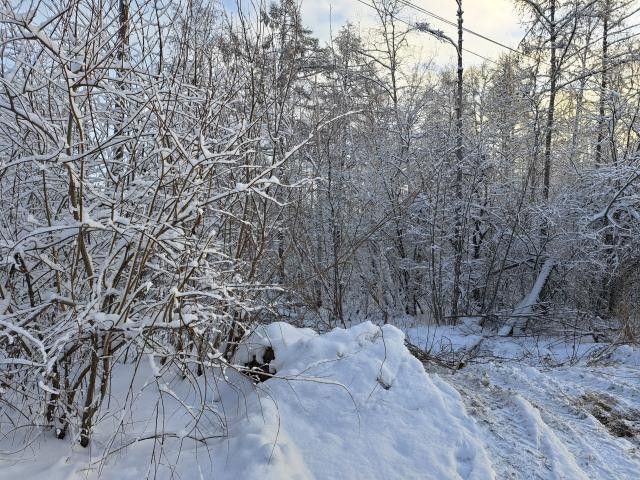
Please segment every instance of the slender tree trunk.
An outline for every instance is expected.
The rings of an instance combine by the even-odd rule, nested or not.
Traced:
[[[604,0],[603,25],[602,52],[602,72],[600,88],[599,109],[597,140],[595,154],[595,164],[598,168],[603,162],[603,143],[605,136],[605,109],[606,91],[608,87],[608,46],[609,24],[610,0]]]
[[[458,59],[457,78],[456,109],[456,159],[455,198],[456,203],[455,210],[454,250],[455,250],[453,287],[451,315],[455,323],[459,314],[459,303],[461,295],[461,287],[460,282],[462,266],[463,248],[463,237],[462,232],[463,228],[462,211],[462,167],[464,158],[463,143],[462,119],[463,87],[463,60],[462,56],[463,34],[463,19],[462,0],[456,0],[458,7],[457,13],[458,25],[458,34],[457,55]]]
[[[599,108],[598,115],[597,136],[595,154],[595,165],[597,169],[607,162],[604,156],[604,151],[603,144],[605,140],[606,132],[605,123],[606,125],[605,114],[606,100],[608,84],[608,55],[609,41],[611,2],[610,0],[604,0],[602,16],[603,25],[602,46],[602,68],[599,97]],[[602,280],[602,295],[605,306],[604,312],[609,315],[614,314],[615,302],[615,297],[613,293],[615,280],[609,275],[605,275]],[[604,239],[605,249],[604,253],[608,272],[614,271],[612,252],[615,247],[615,242],[614,232],[607,217],[604,222],[606,226]]]
[[[116,57],[119,63],[117,72],[120,82],[119,88],[125,90],[124,78],[127,71],[126,61],[128,57],[129,33],[129,0],[119,0],[119,23],[118,36],[119,46]],[[126,105],[123,97],[120,97],[117,103],[118,115],[118,123],[116,126],[117,129],[122,129],[125,122],[125,113]],[[124,169],[125,146],[119,145],[116,150],[115,154],[116,162],[118,169]],[[132,172],[124,170],[128,177]]]
[[[556,0],[551,0],[550,5],[550,19],[549,23],[550,35],[550,52],[551,56],[550,63],[550,94],[547,115],[547,119],[545,141],[544,166],[543,173],[543,197],[545,201],[549,201],[550,185],[550,181],[552,164],[551,160],[555,110],[556,94],[558,75],[557,52],[557,26],[555,21],[556,5]],[[544,236],[546,236],[546,226],[543,230]]]

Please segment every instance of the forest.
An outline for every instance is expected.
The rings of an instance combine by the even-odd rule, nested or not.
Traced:
[[[446,19],[458,32],[453,37],[440,30],[436,1],[362,0],[375,23],[370,29],[353,22],[333,26],[332,39],[320,41],[300,15],[306,4],[294,0],[221,2],[214,0],[0,0],[0,461],[46,435],[69,448],[94,447],[94,432],[103,431],[104,458],[144,437],[124,438],[136,422],[112,412],[130,401],[143,370],[155,384],[155,414],[154,446],[171,438],[200,444],[228,434],[226,417],[208,403],[207,390],[230,376],[263,380],[277,374],[266,365],[275,350],[275,362],[307,354],[285,340],[280,349],[241,352],[260,330],[275,335],[269,324],[280,321],[286,332],[318,331],[317,344],[342,329],[361,328],[376,346],[379,334],[393,343],[396,333],[388,324],[454,331],[465,324],[507,342],[543,336],[634,349],[640,341],[640,48],[637,15],[640,5],[632,0],[513,0],[525,33],[519,43],[502,48],[499,57],[484,58],[464,15],[464,0],[446,0],[457,5],[457,18]],[[190,426],[179,432],[160,431],[157,396],[182,406]],[[414,48],[417,37],[434,37],[458,61],[441,66]],[[452,364],[441,355],[439,361],[461,369],[473,356],[470,348]],[[405,358],[402,339],[383,358]],[[383,378],[384,361],[376,378],[384,393],[395,384]],[[480,469],[475,476],[435,474],[434,478],[491,478]],[[640,440],[640,423],[628,417],[630,436]],[[433,478],[403,473],[398,478]],[[640,397],[629,401],[639,413]],[[341,478],[375,478],[353,473]],[[145,475],[169,478],[157,470]],[[371,329],[353,326],[367,320]],[[283,472],[270,478],[295,478]]]

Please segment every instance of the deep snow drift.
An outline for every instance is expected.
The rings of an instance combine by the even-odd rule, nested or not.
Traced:
[[[251,347],[273,346],[276,360],[272,364],[278,376],[264,384],[264,391],[270,399],[262,402],[274,410],[262,428],[271,432],[272,442],[265,446],[267,455],[277,436],[276,409],[280,412],[280,434],[277,443],[288,447],[274,449],[281,457],[271,461],[278,466],[289,458],[296,459],[274,476],[276,466],[253,464],[242,478],[265,478],[294,478],[293,464],[300,478],[358,478],[367,479],[412,478],[433,479],[452,478],[485,479],[494,477],[491,465],[476,431],[475,422],[466,414],[459,393],[437,376],[426,375],[423,366],[404,348],[404,334],[393,326],[378,327],[366,322],[346,330],[336,329],[320,337],[308,330],[297,330],[286,324],[273,324],[256,333],[250,340],[248,352],[239,351],[243,361],[252,357]],[[262,416],[255,423],[262,424]]]
[[[636,478],[640,468],[639,438],[635,435],[640,401],[640,352],[626,346],[595,361],[587,354],[603,347],[599,345],[570,345],[550,339],[539,341],[488,336],[472,322],[455,327],[405,329],[412,343],[468,361],[462,370],[435,373],[432,365],[423,366],[405,347],[403,332],[392,326],[379,327],[367,322],[345,329],[337,329],[322,335],[279,322],[257,329],[238,349],[233,362],[241,365],[255,359],[260,364],[268,346],[276,356],[270,365],[272,378],[256,385],[232,368],[193,378],[160,366],[152,356],[135,365],[123,365],[114,376],[109,412],[97,425],[90,449],[53,439],[53,432],[44,431],[25,449],[19,447],[23,432],[12,431],[3,418],[0,448],[0,478],[59,479],[103,478],[112,479],[172,478],[193,479],[475,479],[508,478],[573,479],[588,478],[609,479]],[[576,351],[584,358],[572,365],[562,363],[576,358]],[[464,356],[472,349],[474,358]]]
[[[366,322],[346,330],[337,329],[323,335],[281,323],[272,324],[254,333],[236,355],[238,364],[261,355],[267,345],[273,347],[275,376],[255,387],[247,380],[231,370],[226,373],[228,381],[200,385],[199,389],[211,389],[206,398],[211,407],[201,418],[197,436],[216,435],[216,415],[228,426],[228,437],[201,442],[190,440],[196,434],[189,413],[199,411],[192,386],[179,378],[169,382],[158,381],[158,366],[141,368],[133,388],[135,401],[127,401],[128,384],[114,385],[112,418],[107,418],[98,426],[91,448],[86,450],[52,439],[52,433],[47,432],[25,451],[5,456],[0,478],[87,478],[139,479],[148,476],[161,478],[272,479],[456,479],[489,479],[495,475],[474,421],[466,412],[459,393],[436,375],[427,375],[422,365],[404,347],[404,333],[392,326],[378,327]],[[124,433],[114,437],[108,434],[116,424],[125,424]],[[168,434],[161,441],[152,437],[163,432]],[[153,398],[160,393],[163,400],[160,404]],[[12,450],[5,439],[2,450]],[[120,378],[125,378],[130,369],[124,368]],[[186,398],[186,406],[175,398]]]

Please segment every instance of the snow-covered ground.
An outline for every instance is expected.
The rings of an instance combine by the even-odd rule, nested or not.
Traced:
[[[419,328],[406,329],[410,340],[455,365],[461,359],[466,361],[463,369],[448,372],[439,369],[443,378],[460,392],[468,413],[475,419],[482,433],[484,447],[488,450],[497,478],[540,479],[640,479],[640,350],[625,346],[617,347],[572,339],[491,336],[482,331],[473,321],[459,327]],[[465,356],[464,351],[474,350],[474,357]]]
[[[273,378],[256,385],[233,369],[199,377],[185,377],[177,372],[164,371],[152,357],[136,365],[124,365],[115,375],[108,412],[96,426],[90,449],[53,439],[53,432],[43,431],[28,447],[21,448],[22,431],[13,431],[3,419],[0,447],[0,479],[68,479],[99,478],[115,479],[170,478],[195,479],[489,479],[493,478],[594,479],[637,479],[640,471],[640,350],[627,347],[602,352],[602,345],[543,339],[490,337],[471,321],[459,327],[403,327],[412,343],[465,366],[454,372],[431,363],[424,365],[404,347],[404,333],[393,326],[379,327],[366,322],[347,329],[337,329],[322,335],[282,323],[262,327],[249,337],[235,355],[235,363],[260,362],[270,346],[276,358],[271,363]]]

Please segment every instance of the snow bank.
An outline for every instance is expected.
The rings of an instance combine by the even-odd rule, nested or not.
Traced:
[[[275,359],[270,365],[277,375],[259,386],[260,413],[249,420],[262,438],[269,438],[258,454],[238,441],[230,451],[228,478],[240,471],[240,478],[282,478],[285,471],[286,478],[411,479],[486,479],[495,477],[481,441],[477,438],[475,423],[466,413],[458,393],[438,377],[426,375],[422,366],[404,347],[404,333],[392,326],[377,327],[367,322],[346,330],[336,329],[324,335],[278,323],[264,327],[250,336],[236,358],[238,362],[260,357],[267,345],[274,349]],[[243,430],[236,438],[240,440],[248,434]]]
[[[278,323],[259,328],[242,343],[233,361],[240,363],[261,358],[268,345],[276,356],[271,365],[275,377],[254,386],[247,378],[228,368],[223,377],[211,375],[195,388],[178,375],[161,385],[151,368],[139,365],[136,401],[127,408],[128,366],[124,365],[112,392],[113,418],[127,418],[125,433],[115,436],[113,421],[100,422],[89,450],[53,439],[45,433],[36,444],[16,457],[0,455],[0,478],[40,478],[48,480],[90,478],[124,479],[163,478],[270,479],[494,479],[495,475],[473,419],[467,415],[458,392],[439,377],[426,374],[421,364],[405,349],[403,332],[391,326],[378,327],[368,322],[346,329],[336,329],[324,335]],[[185,426],[197,412],[199,395],[211,391],[216,382],[215,393],[206,393],[207,421],[187,431]],[[160,440],[143,440],[160,428],[166,435]],[[187,434],[210,437],[206,444],[188,439]],[[216,424],[216,418],[224,419],[225,433]],[[105,451],[115,452],[101,462]],[[223,432],[225,438],[211,438]],[[0,443],[0,451],[10,449]]]
[[[54,439],[52,432],[44,430],[28,448],[21,448],[9,424],[0,419],[0,479],[27,478],[31,480],[86,479],[141,480],[145,478],[168,479],[371,479],[474,479],[508,478],[575,479],[583,478],[636,479],[640,466],[636,438],[619,437],[594,410],[601,402],[635,430],[640,394],[638,370],[640,349],[622,346],[593,366],[587,357],[575,364],[562,361],[584,354],[589,345],[561,345],[554,339],[483,338],[481,348],[488,360],[470,364],[453,375],[426,374],[422,365],[404,347],[404,334],[392,326],[377,327],[368,322],[346,329],[336,329],[324,335],[280,323],[260,327],[241,343],[233,360],[238,365],[255,360],[260,364],[269,346],[276,358],[269,364],[273,377],[257,385],[233,368],[208,372],[205,376],[185,379],[180,372],[144,361],[137,365],[117,365],[109,400],[110,410],[99,420],[89,449]],[[469,349],[478,344],[480,326],[471,321],[457,327],[419,328],[408,330],[415,343],[437,349]],[[550,358],[566,366],[549,368]],[[138,372],[132,386],[131,379],[134,369]]]

